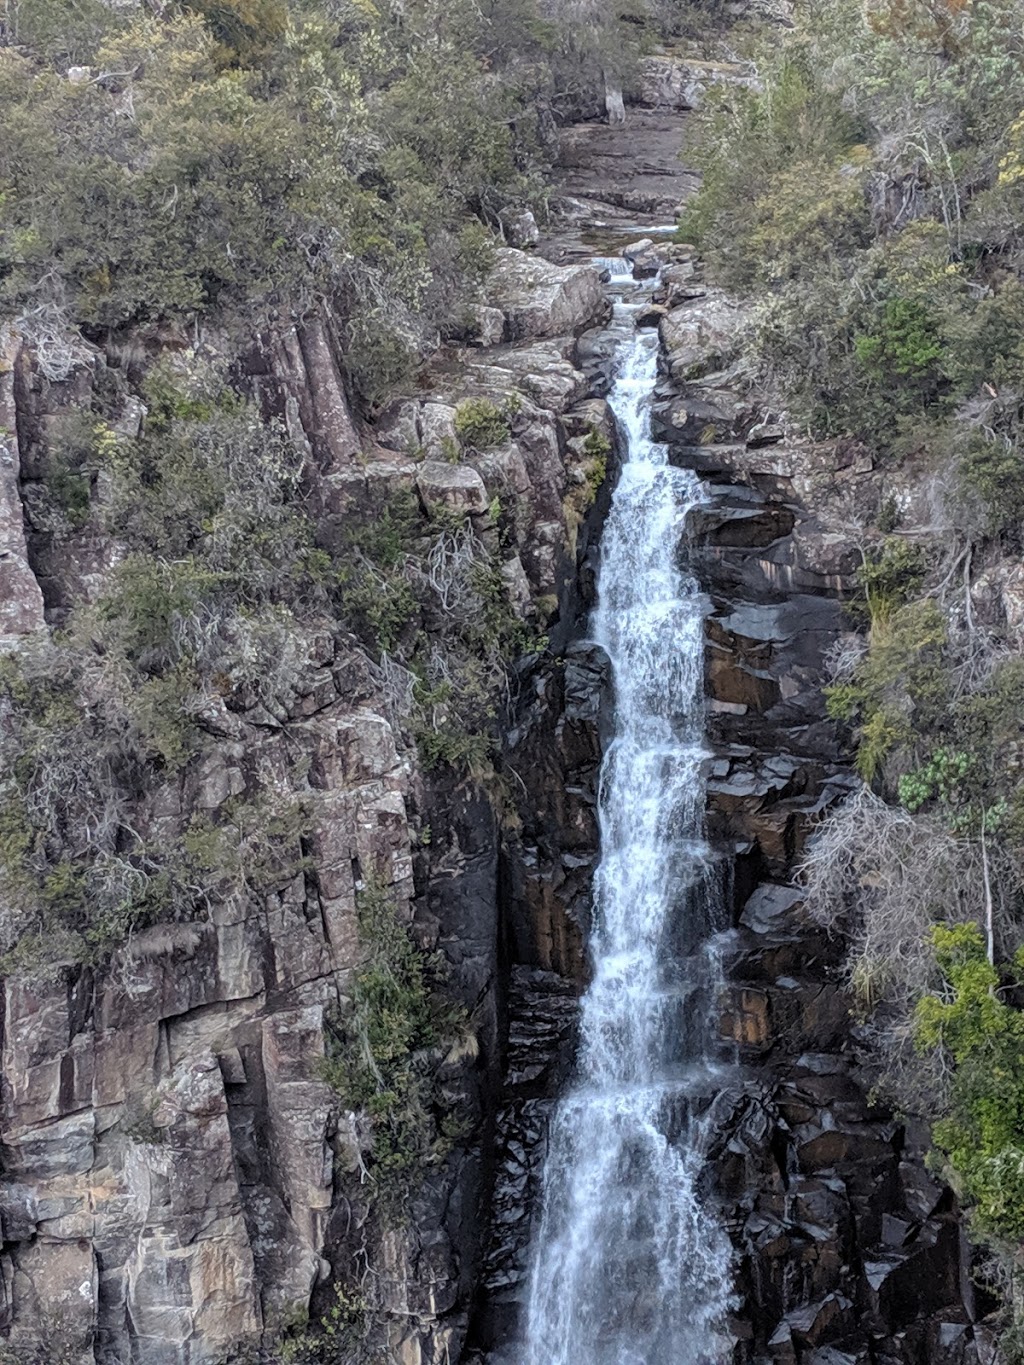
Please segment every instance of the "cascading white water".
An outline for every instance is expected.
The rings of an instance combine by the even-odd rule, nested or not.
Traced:
[[[657,370],[657,335],[639,331],[621,343],[610,401],[626,443],[625,458],[604,532],[594,636],[610,656],[616,695],[616,733],[603,762],[600,787],[601,862],[595,876],[591,984],[582,1001],[581,1038],[575,1083],[553,1113],[531,1277],[523,1365],[710,1365],[728,1354],[721,1324],[730,1303],[729,1241],[703,1203],[699,1186],[703,1163],[692,1100],[713,1088],[712,1014],[717,983],[714,949],[714,879],[703,827],[705,800],[703,706],[703,603],[695,580],[676,566],[688,511],[703,499],[695,474],[669,466],[666,449],[650,440],[648,410]]]

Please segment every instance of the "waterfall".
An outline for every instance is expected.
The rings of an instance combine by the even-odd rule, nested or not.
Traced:
[[[659,359],[656,333],[630,330],[619,346],[610,399],[625,441],[625,455],[604,535],[593,635],[610,656],[616,697],[616,731],[602,764],[599,798],[601,860],[595,875],[591,983],[582,1001],[581,1039],[574,1082],[552,1115],[540,1218],[534,1241],[523,1365],[709,1365],[729,1357],[722,1321],[730,1305],[730,1243],[703,1202],[699,1103],[716,1089],[715,1003],[719,978],[715,960],[716,877],[703,831],[705,805],[703,699],[704,603],[695,579],[678,567],[687,513],[704,499],[695,474],[669,466],[666,451],[649,437],[649,408]]]

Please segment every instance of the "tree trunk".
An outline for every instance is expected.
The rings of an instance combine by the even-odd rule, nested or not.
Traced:
[[[622,89],[605,73],[605,103],[609,125],[619,125],[625,123],[625,113]]]

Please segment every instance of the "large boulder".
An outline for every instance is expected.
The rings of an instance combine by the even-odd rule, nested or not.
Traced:
[[[721,295],[709,295],[705,298],[685,303],[667,313],[659,325],[660,340],[667,354],[672,377],[678,381],[693,381],[725,369],[737,353],[743,319],[742,313],[732,301]]]
[[[564,268],[514,249],[501,249],[496,254],[496,263],[485,288],[487,306],[500,309],[505,319],[505,340],[512,341],[530,338],[574,335],[603,320],[609,308],[598,273],[593,267],[583,265]]]

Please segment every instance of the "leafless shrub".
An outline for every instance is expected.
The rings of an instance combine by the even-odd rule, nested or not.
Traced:
[[[475,565],[487,561],[487,551],[471,527],[467,524],[457,528],[444,530],[436,537],[422,562],[410,562],[408,572],[430,590],[443,613],[461,624],[470,620],[480,608],[479,596],[473,585],[473,570]]]
[[[826,678],[830,684],[846,682],[852,678],[858,666],[868,651],[868,641],[865,636],[848,632],[837,637],[826,651],[823,660]]]
[[[417,676],[395,659],[386,649],[381,655],[379,666],[381,689],[387,716],[393,728],[398,728],[411,716],[414,706],[414,692]]]
[[[951,669],[952,690],[954,699],[958,700],[963,697],[980,692],[988,685],[997,669],[1007,661],[1018,656],[1005,640],[988,630],[979,628],[969,629],[965,627],[961,630],[953,632],[954,663]]]
[[[15,321],[15,326],[31,348],[39,369],[50,382],[63,382],[79,366],[89,363],[91,352],[81,335],[71,322],[69,311],[50,300],[23,311]]]
[[[864,786],[823,821],[810,844],[801,872],[807,889],[806,911],[822,926],[848,935],[847,978],[862,1007],[869,1013],[881,1008],[893,1019],[907,1019],[918,997],[933,983],[934,964],[928,938],[928,927],[937,921],[984,923],[986,907],[981,853],[970,841],[955,837],[935,821],[888,805]]]

